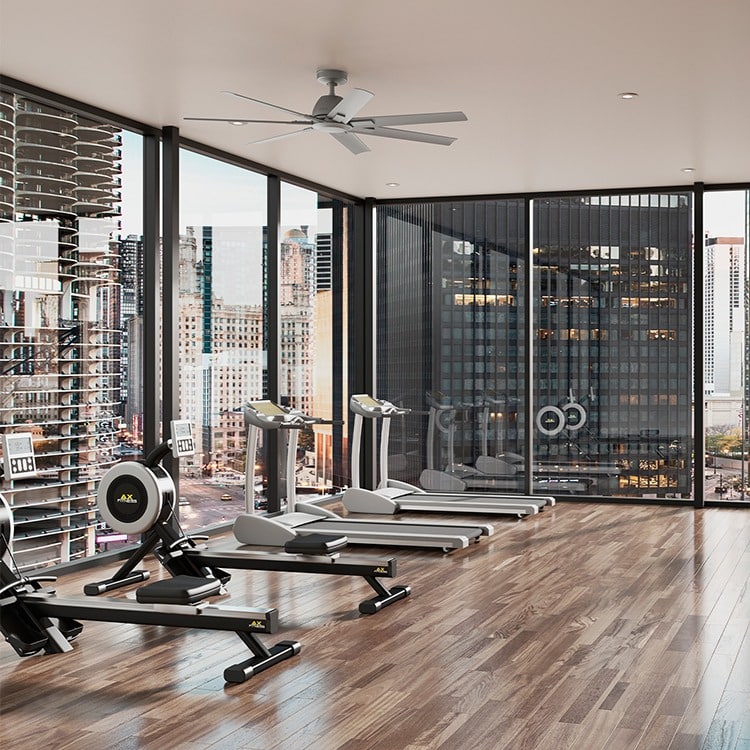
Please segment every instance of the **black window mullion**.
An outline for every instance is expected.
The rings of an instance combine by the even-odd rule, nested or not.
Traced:
[[[693,398],[695,406],[693,410],[694,471],[693,492],[694,508],[701,508],[705,506],[705,417],[704,409],[705,395],[705,340],[704,253],[703,204],[704,188],[703,183],[695,183],[693,190],[693,229],[694,245],[692,277],[693,315],[694,326],[693,335]],[[689,451],[686,459],[690,458]]]
[[[144,407],[143,444],[144,456],[157,447],[160,441],[160,401],[161,389],[159,380],[160,364],[160,267],[159,244],[159,139],[154,135],[146,134],[143,141],[143,230],[144,276],[143,287],[144,331],[151,335],[144,335],[143,348],[143,403]]]
[[[162,317],[162,365],[164,376],[162,380],[162,434],[168,437],[170,420],[179,418],[180,413],[179,394],[179,349],[178,336],[179,314],[179,130],[175,127],[164,127],[162,141],[162,187],[162,244],[163,266]],[[179,497],[179,461],[169,454],[164,460],[164,466],[173,478]],[[177,504],[174,512],[180,512]],[[158,330],[157,326],[147,330]]]
[[[265,287],[267,291],[265,315],[267,323],[264,327],[267,332],[265,343],[267,354],[267,398],[275,402],[279,402],[280,390],[279,384],[280,372],[280,333],[279,284],[281,216],[281,179],[275,175],[269,175],[267,179],[267,217],[266,272]],[[266,462],[268,511],[272,513],[280,510],[281,476],[280,458],[282,454],[279,441],[286,437],[283,430],[266,431],[264,436]]]

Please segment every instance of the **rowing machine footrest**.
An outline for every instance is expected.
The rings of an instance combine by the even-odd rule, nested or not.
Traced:
[[[77,637],[83,631],[83,624],[71,618],[64,617],[58,619],[58,628],[62,633],[66,640],[70,641]]]
[[[322,534],[303,534],[292,539],[286,542],[284,546],[284,550],[289,553],[305,554],[310,555],[323,555],[330,554],[347,546],[348,540],[346,536],[337,536]]]
[[[171,604],[195,604],[210,596],[218,594],[221,589],[221,581],[194,576],[179,575],[173,578],[156,581],[136,590],[136,598],[139,603]]]

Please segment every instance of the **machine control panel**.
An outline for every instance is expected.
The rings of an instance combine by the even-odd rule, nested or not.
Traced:
[[[266,430],[283,428],[288,429],[302,428],[319,421],[298,411],[285,408],[269,400],[249,401],[245,406],[245,417],[246,423]]]
[[[31,433],[11,433],[3,435],[3,465],[6,480],[15,479],[33,476],[37,474],[33,445],[33,437]]]
[[[192,423],[188,420],[172,420],[170,425],[171,429],[172,453],[174,457],[188,456],[195,454],[195,442],[192,433]]]
[[[351,396],[350,401],[350,408],[356,414],[369,418],[389,417],[400,415],[408,414],[410,410],[405,408],[399,407],[387,401],[378,399],[366,394],[356,394]]]

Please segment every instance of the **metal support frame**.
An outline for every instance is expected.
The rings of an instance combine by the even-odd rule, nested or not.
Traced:
[[[162,130],[162,186],[162,251],[163,275],[162,304],[162,367],[165,375],[162,380],[162,436],[168,436],[170,421],[180,417],[179,388],[179,243],[179,129],[170,125]],[[179,496],[179,460],[170,454],[163,460],[163,465],[172,477]]]
[[[344,449],[343,432],[343,425],[347,417],[348,407],[346,403],[347,394],[343,390],[345,379],[343,375],[344,357],[347,350],[344,345],[344,332],[348,318],[344,313],[345,307],[344,271],[345,265],[344,249],[346,245],[344,238],[348,225],[344,203],[334,199],[331,203],[332,217],[331,255],[332,278],[331,283],[332,305],[332,358],[330,363],[332,375],[332,450],[332,479],[334,486],[341,486],[349,482],[346,472],[336,473],[337,468],[343,469],[347,462]]]
[[[693,317],[693,385],[694,389],[693,428],[694,433],[693,438],[693,499],[695,508],[705,508],[705,323],[704,319],[705,309],[704,287],[705,283],[703,210],[704,184],[698,181],[693,187],[693,255],[694,261],[692,285]]]
[[[143,428],[143,449],[145,455],[161,443],[159,422],[161,386],[159,375],[160,369],[161,342],[159,337],[160,323],[159,302],[160,298],[159,203],[159,139],[156,135],[146,134],[143,143],[143,223],[144,287],[143,386],[144,421]]]
[[[276,175],[269,175],[267,179],[267,237],[265,271],[266,307],[265,311],[267,335],[265,341],[267,352],[267,393],[263,395],[271,401],[279,402],[280,358],[280,319],[279,296],[281,223],[281,179]],[[268,511],[272,513],[280,510],[280,496],[281,478],[276,468],[281,466],[281,448],[278,431],[264,436],[266,462]]]
[[[531,496],[534,491],[533,472],[534,428],[533,367],[534,359],[533,354],[534,336],[533,300],[534,278],[534,255],[533,251],[534,241],[533,211],[532,201],[528,196],[524,201],[524,225],[526,234],[525,241],[526,252],[525,257],[526,272],[524,276],[524,294],[525,298],[524,313],[524,341],[525,345],[524,362],[524,412],[525,429],[524,436],[524,493]]]
[[[350,247],[349,334],[349,346],[350,393],[376,393],[375,366],[375,281],[375,199],[368,198],[354,207],[353,240]],[[361,472],[360,476],[362,487],[374,488],[377,482],[376,471],[376,443],[373,425],[369,425],[363,432],[360,459]],[[353,422],[349,423],[349,446],[352,442]]]

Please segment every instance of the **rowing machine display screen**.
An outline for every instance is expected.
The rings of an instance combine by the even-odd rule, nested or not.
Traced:
[[[36,469],[33,446],[32,433],[3,434],[3,464],[6,479],[16,479],[36,475]]]
[[[190,420],[172,420],[171,425],[172,451],[174,457],[188,456],[195,454],[195,442],[192,433],[192,426]]]

